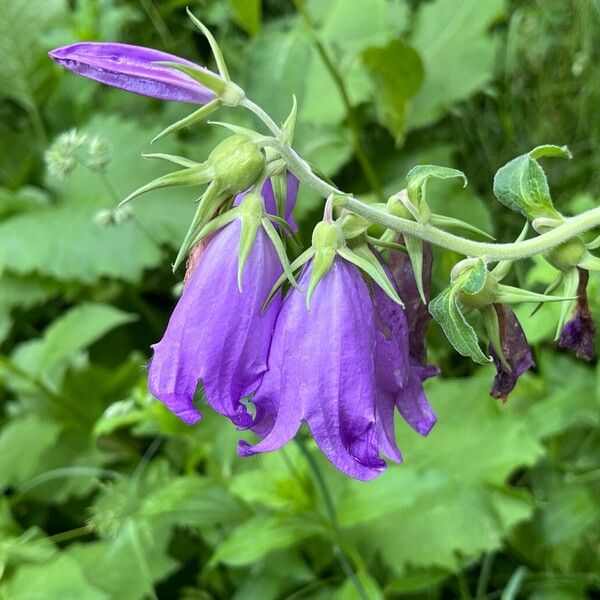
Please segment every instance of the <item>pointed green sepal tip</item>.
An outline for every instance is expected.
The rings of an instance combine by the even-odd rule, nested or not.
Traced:
[[[217,65],[220,74],[223,79],[229,81],[230,79],[227,67],[222,53],[216,40],[210,31],[191,11],[187,6],[186,11],[191,21],[203,34],[207,38]]]
[[[146,159],[153,160],[163,160],[167,162],[188,168],[192,168],[200,166],[202,164],[187,158],[176,155],[167,154],[163,153],[142,153],[142,157]]]
[[[314,257],[314,249],[311,247],[306,250],[290,264],[290,270],[292,273],[296,271],[306,264],[310,260]],[[278,279],[271,290],[264,303],[261,309],[261,313],[264,313],[276,293],[286,280],[287,276],[285,271]]]
[[[253,192],[249,192],[244,198],[239,206],[241,222],[241,228],[240,239],[238,249],[238,263],[237,280],[239,292],[243,291],[242,286],[243,272],[256,238],[257,233],[264,216],[264,205],[262,197]]]
[[[291,145],[293,141],[297,118],[297,100],[295,95],[293,95],[292,100],[292,108],[289,115],[284,122],[282,126],[282,131],[284,135],[285,139],[283,141],[289,145]]]
[[[118,206],[122,206],[141,194],[154,190],[166,187],[191,186],[202,185],[208,183],[212,176],[212,170],[204,163],[196,166],[183,169],[160,177],[139,188],[127,196]]]
[[[301,291],[295,279],[291,268],[289,262],[284,244],[282,240],[271,222],[270,217],[264,216],[261,220],[263,228],[273,244],[283,269],[285,275],[290,283],[296,290]]]
[[[568,298],[572,297],[576,299],[579,280],[578,268],[573,268],[563,273],[563,279],[564,283],[563,290],[563,296]],[[555,340],[559,339],[563,328],[568,319],[573,307],[573,301],[564,301],[561,306],[561,310],[555,335]]]
[[[488,336],[488,340],[494,351],[499,358],[502,364],[509,374],[513,371],[505,356],[501,341],[498,315],[494,306],[490,305],[480,308],[480,314]]]
[[[404,240],[409,258],[412,266],[413,274],[419,295],[423,304],[427,305],[427,301],[424,289],[423,280],[423,241],[419,238],[409,235],[404,235]]]
[[[576,301],[576,296],[566,297],[568,296],[554,296],[547,294],[542,294],[519,288],[502,284],[499,284],[496,295],[496,302],[506,304],[529,303],[564,302]]]
[[[184,118],[183,118],[167,127],[154,137],[151,141],[152,144],[167,135],[200,122],[210,115],[223,105],[221,98],[216,98]]]
[[[367,244],[362,244],[355,247],[351,250],[345,246],[340,247],[337,252],[344,259],[354,264],[366,274],[396,303],[403,307],[404,305],[396,290],[394,285],[388,277],[381,263],[368,246]]]
[[[216,213],[222,204],[228,197],[214,180],[209,185],[200,199],[195,213],[175,261],[173,265],[173,271],[175,271],[187,255],[192,246],[194,240],[205,225]]]
[[[343,245],[343,239],[340,230],[337,225],[326,221],[321,221],[314,227],[312,238],[312,247],[314,251],[314,255],[312,269],[306,296],[306,307],[310,310],[310,304],[315,288],[331,267],[337,251]]]

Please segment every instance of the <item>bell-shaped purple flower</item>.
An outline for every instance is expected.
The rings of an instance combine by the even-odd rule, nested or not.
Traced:
[[[427,435],[437,420],[434,413],[426,398],[422,384],[423,380],[439,373],[436,367],[422,366],[410,355],[409,330],[405,309],[393,301],[377,286],[373,288],[376,331],[375,375],[376,379],[376,419],[380,450],[391,460],[399,462],[403,459],[396,444],[394,421],[394,414],[396,407],[406,422],[421,435]],[[403,289],[398,292],[403,296]]]
[[[577,293],[577,299],[572,317],[564,326],[561,332],[559,343],[559,347],[573,350],[576,356],[587,361],[591,361],[594,357],[595,349],[596,326],[590,311],[587,298],[587,286],[589,278],[589,272],[584,269],[578,268],[579,279]]]
[[[529,345],[524,332],[514,312],[503,304],[493,304],[498,318],[500,344],[505,360],[501,359],[490,343],[488,350],[496,367],[496,373],[491,391],[492,396],[505,402],[509,393],[513,390],[519,377],[528,370],[535,366]]]
[[[267,357],[281,296],[276,296],[262,315],[261,308],[272,287],[282,272],[282,267],[272,243],[262,228],[259,228],[242,275],[242,293],[238,288],[238,248],[241,232],[241,219],[237,218],[213,237],[192,274],[172,315],[163,339],[155,345],[149,373],[149,390],[182,420],[191,425],[202,417],[193,401],[198,383],[202,382],[207,403],[218,412],[228,417],[239,427],[249,427],[253,420],[240,400],[257,389],[267,368]]]
[[[293,231],[296,232],[298,228],[293,216],[293,211],[295,207],[299,188],[299,180],[290,171],[286,171],[286,186],[285,215],[284,217]],[[264,183],[261,190],[261,194],[264,200],[264,204],[266,212],[271,215],[278,216],[278,212],[272,179],[268,178]],[[234,201],[234,205],[239,205],[248,192],[244,192],[237,195]]]
[[[302,422],[306,421],[318,446],[331,463],[347,475],[364,481],[379,476],[387,464],[379,457],[374,398],[375,394],[374,371],[375,331],[372,301],[366,284],[355,266],[336,256],[330,268],[316,287],[308,310],[305,294],[294,290],[284,300],[276,324],[269,356],[269,368],[253,400],[256,407],[256,417],[253,429],[263,439],[253,447],[243,440],[237,449],[242,456],[280,449],[295,436]],[[299,281],[300,288],[306,290],[310,280],[312,263],[308,264]]]
[[[116,88],[120,88],[133,93],[165,100],[204,105],[215,98],[215,93],[184,73],[157,63],[162,62],[176,63],[194,70],[204,72],[214,78],[219,77],[205,68],[179,57],[154,49],[119,43],[106,43],[82,42],[54,49],[48,55],[61,66],[82,76]]]

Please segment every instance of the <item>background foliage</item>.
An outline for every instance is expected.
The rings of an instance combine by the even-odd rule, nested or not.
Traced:
[[[533,319],[521,314],[536,354],[537,370],[522,380],[506,407],[488,397],[491,373],[456,357],[432,325],[430,353],[445,373],[427,388],[440,421],[427,440],[401,426],[399,436],[406,462],[368,485],[344,479],[314,452],[333,496],[334,520],[303,456],[295,445],[273,455],[240,460],[234,453],[238,431],[206,410],[202,423],[186,428],[147,394],[144,368],[150,345],[161,337],[182,274],[169,270],[194,205],[189,191],[156,192],[135,204],[133,219],[102,227],[95,216],[142,183],[162,173],[161,166],[140,158],[155,134],[189,109],[109,90],[60,70],[46,57],[47,49],[79,40],[116,40],[157,47],[205,63],[209,50],[184,15],[187,4],[215,31],[237,81],[278,120],[286,116],[294,93],[300,102],[297,148],[328,177],[369,199],[401,188],[408,169],[419,161],[461,168],[471,180],[468,188],[431,183],[428,196],[437,211],[466,219],[506,241],[515,237],[523,224],[496,204],[490,192],[493,173],[506,161],[541,143],[569,144],[576,160],[547,163],[556,205],[567,214],[594,205],[600,197],[600,9],[599,0],[312,0],[303,16],[291,0],[0,0],[0,492],[0,598],[76,600],[158,598],[203,599],[356,598],[356,591],[335,558],[343,546],[371,598],[513,598],[572,600],[591,597],[599,589],[600,393],[596,365],[581,365],[553,345],[553,306],[546,306]],[[103,135],[112,149],[106,179],[79,166],[65,182],[50,175],[44,165],[44,151],[60,133],[75,126],[84,133]],[[204,125],[156,145],[158,150],[203,159],[224,133]],[[304,189],[296,214],[305,240],[319,215],[320,202]],[[514,277],[541,290],[551,274],[541,261],[520,265]],[[443,286],[456,256],[438,252],[434,285]],[[320,56],[317,43],[331,56],[342,78],[337,84]],[[599,278],[591,280],[592,306],[600,317]],[[249,116],[232,112],[226,117],[251,125]]]

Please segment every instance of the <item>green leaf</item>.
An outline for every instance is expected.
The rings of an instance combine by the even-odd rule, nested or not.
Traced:
[[[409,128],[423,127],[436,121],[456,103],[467,98],[485,86],[493,77],[494,58],[497,45],[496,40],[487,32],[496,19],[502,16],[504,4],[503,0],[437,0],[421,4],[416,19],[416,24],[410,42],[420,54],[423,61],[426,77],[423,85],[414,99],[412,111],[409,118]]]
[[[19,567],[15,573],[2,587],[2,591],[10,598],[26,598],[30,600],[46,600],[53,598],[64,600],[78,600],[84,598],[88,600],[108,600],[112,597],[89,583],[80,565],[72,558],[64,554],[60,554],[55,559],[40,565],[24,565]]]
[[[239,26],[251,35],[256,35],[260,28],[262,13],[262,0],[228,0],[232,8],[235,20]]]
[[[53,66],[47,55],[49,48],[42,33],[58,23],[61,16],[67,13],[66,1],[62,0],[29,0],[25,2],[18,0],[2,0],[2,18],[0,22],[0,54],[3,58],[0,64],[0,97],[7,97],[19,103],[33,114],[37,113],[37,98],[48,78]]]
[[[475,362],[486,365],[491,360],[481,350],[476,333],[472,326],[468,323],[460,309],[458,300],[459,286],[451,285],[429,303],[429,310],[431,314],[441,327],[449,341],[458,353],[464,356],[469,357]],[[473,287],[468,284],[467,289]]]
[[[549,145],[545,145],[536,148],[510,161],[497,171],[494,178],[493,188],[494,194],[501,203],[512,210],[520,213],[528,219],[533,220],[540,217],[560,219],[561,215],[556,210],[553,205],[546,176],[536,159],[545,156],[559,156],[571,159],[571,155],[567,148]]]
[[[467,179],[463,172],[456,169],[432,165],[417,165],[410,170],[406,177],[407,183],[407,190],[408,196],[415,206],[420,207],[421,203],[424,198],[425,189],[425,185],[428,179],[433,178],[440,179],[463,178],[463,187],[467,186]]]
[[[135,316],[124,312],[108,305],[87,303],[75,307],[66,312],[46,329],[42,338],[22,343],[16,350],[13,357],[14,362],[23,369],[35,376],[39,376],[50,373],[69,359],[101,338],[114,328],[134,320]]]
[[[234,566],[249,565],[263,558],[273,551],[288,548],[307,538],[321,532],[320,527],[315,523],[304,519],[281,516],[265,516],[260,515],[248,520],[234,530],[232,534],[222,543],[218,546],[211,562],[220,562]]]
[[[423,81],[424,75],[423,67],[419,55],[411,46],[400,40],[394,39],[385,46],[367,48],[362,54],[362,59],[376,89],[375,98],[375,103],[379,113],[379,121],[385,125],[397,141],[403,139],[406,120],[411,107],[411,99],[418,91]]]
[[[17,485],[26,480],[38,470],[39,464],[44,458],[46,452],[54,446],[61,432],[62,425],[32,414],[11,421],[3,427],[0,437],[0,490],[10,485]]]

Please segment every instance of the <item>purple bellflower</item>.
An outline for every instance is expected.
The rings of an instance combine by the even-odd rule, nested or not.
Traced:
[[[240,400],[257,389],[267,368],[267,357],[281,296],[275,296],[265,312],[261,314],[262,305],[282,270],[276,251],[264,230],[259,228],[242,275],[242,293],[238,287],[238,256],[234,249],[239,246],[242,229],[241,219],[237,218],[214,235],[188,280],[182,296],[174,310],[163,338],[154,348],[154,353],[149,372],[149,391],[185,422],[192,425],[202,417],[193,401],[198,383],[202,382],[207,403],[219,413],[230,418],[235,425],[241,428],[251,426],[252,418]]]
[[[535,365],[525,334],[514,312],[504,304],[493,304],[498,318],[500,345],[504,356],[503,361],[490,343],[488,350],[496,367],[496,375],[490,392],[492,396],[505,402],[509,393],[513,390],[519,377]]]
[[[573,350],[577,357],[589,361],[593,359],[595,350],[595,340],[596,326],[590,311],[587,298],[587,285],[589,277],[589,272],[584,269],[578,268],[578,273],[579,279],[577,291],[577,299],[572,318],[565,324],[561,332],[559,343],[559,347]]]
[[[282,447],[295,436],[303,421],[307,423],[318,446],[331,463],[348,476],[365,481],[378,476],[387,466],[379,456],[375,408],[375,376],[374,369],[375,331],[372,301],[367,287],[358,268],[336,255],[329,270],[314,290],[311,307],[307,310],[305,294],[294,290],[284,299],[276,324],[269,356],[269,368],[253,400],[256,408],[255,422],[252,428],[262,439],[255,447],[242,440],[237,449],[242,456],[275,450]],[[307,289],[314,264],[309,263],[300,277],[299,284],[302,289]]]
[[[214,78],[219,77],[206,69],[182,58],[154,49],[119,43],[106,43],[82,42],[54,49],[48,55],[61,66],[84,77],[137,94],[165,100],[204,105],[216,98],[214,93],[191,77],[168,66],[156,63],[165,62],[172,62],[209,75]]]

